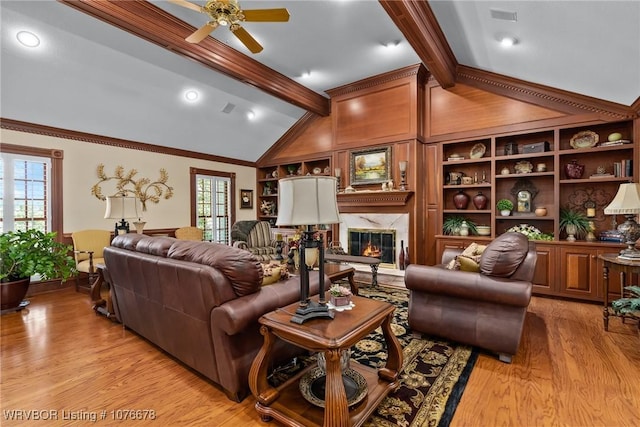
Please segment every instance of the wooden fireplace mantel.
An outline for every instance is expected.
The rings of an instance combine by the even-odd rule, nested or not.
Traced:
[[[368,206],[373,207],[396,206],[405,206],[414,193],[413,191],[358,191],[354,192],[348,193],[343,192],[337,194],[338,208],[358,206],[356,207],[364,207]]]

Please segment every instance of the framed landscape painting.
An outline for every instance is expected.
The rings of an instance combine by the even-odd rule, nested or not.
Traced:
[[[357,151],[352,151],[350,158],[350,185],[362,185],[389,182],[391,174],[390,170],[391,158],[391,147],[384,147],[382,148],[376,148]]]

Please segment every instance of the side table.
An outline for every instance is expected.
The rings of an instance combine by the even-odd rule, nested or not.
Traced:
[[[621,259],[615,254],[608,253],[599,255],[598,258],[603,261],[603,278],[604,294],[603,298],[604,304],[603,312],[604,330],[608,331],[609,316],[621,317],[623,321],[627,318],[638,320],[638,328],[640,331],[640,317],[630,314],[619,314],[610,309],[608,300],[609,280],[609,271],[611,270],[620,272],[622,274],[621,283],[622,296],[625,297],[625,289],[627,275],[640,274],[640,261],[634,261]]]
[[[101,314],[113,320],[116,320],[115,314],[112,302],[112,297],[108,272],[105,264],[98,263],[95,267],[97,271],[97,277],[93,284],[91,285],[90,296],[93,303],[93,309],[97,314]],[[102,298],[101,289],[103,284],[106,284],[109,288],[109,294],[106,300]]]
[[[249,385],[257,402],[255,407],[264,422],[274,418],[286,426],[361,426],[389,392],[396,390],[400,384],[398,379],[403,360],[402,349],[391,329],[391,322],[395,308],[392,304],[355,296],[351,298],[355,305],[353,309],[335,313],[334,320],[316,319],[300,324],[289,321],[297,308],[298,302],[266,314],[259,319],[264,342],[253,363],[249,375]],[[277,338],[314,352],[324,352],[326,363],[325,408],[313,405],[304,398],[299,389],[299,381],[308,370],[315,368],[313,364],[278,387],[272,387],[267,380],[268,369],[271,364],[271,351]],[[385,367],[374,369],[352,361],[349,365],[367,380],[367,396],[362,401],[349,408],[343,381],[340,361],[342,350],[346,350],[365,337],[381,325],[388,351],[388,357]]]

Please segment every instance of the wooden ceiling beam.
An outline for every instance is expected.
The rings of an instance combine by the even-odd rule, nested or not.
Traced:
[[[456,82],[456,71],[458,63],[442,31],[432,10],[427,1],[397,0],[379,0],[381,4],[395,24],[400,30],[431,74],[443,88],[449,88],[454,86]]]
[[[329,99],[222,43],[212,37],[208,37],[198,44],[187,43],[184,39],[197,29],[147,1],[57,0],[60,2],[176,53],[194,60],[208,67],[310,112],[323,116],[328,116],[330,112],[330,103]]]

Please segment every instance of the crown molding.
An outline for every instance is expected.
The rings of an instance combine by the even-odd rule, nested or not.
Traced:
[[[633,108],[607,101],[521,80],[489,72],[466,66],[459,65],[457,75],[458,82],[504,96],[569,114],[598,113],[616,119],[629,119],[637,116],[637,112]]]
[[[180,55],[194,60],[212,69],[244,83],[264,91],[284,101],[322,116],[328,116],[330,112],[330,103],[327,98],[226,45],[209,36],[197,44],[188,43],[184,39],[197,29],[147,1],[64,0],[57,0],[62,3],[153,43]]]
[[[427,1],[399,0],[379,0],[380,3],[395,24],[405,37],[420,59],[443,88],[448,88],[454,86],[456,82],[456,73],[457,61],[436,18]]]
[[[176,156],[180,157],[191,158],[250,167],[256,167],[256,163],[247,161],[220,156],[210,155],[187,150],[178,149],[151,144],[115,138],[58,128],[37,124],[24,122],[11,119],[0,118],[0,128],[10,130],[35,134],[103,145],[135,150]]]

